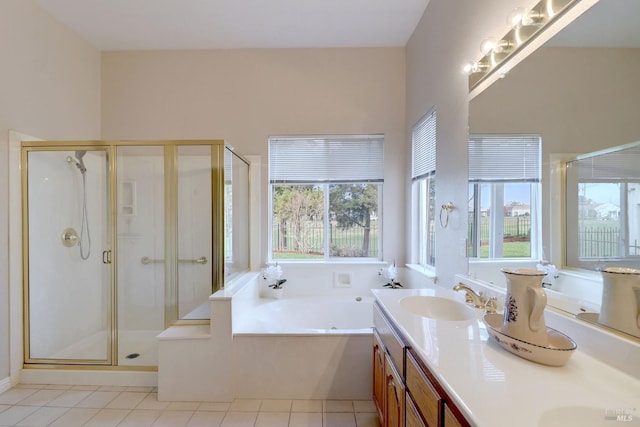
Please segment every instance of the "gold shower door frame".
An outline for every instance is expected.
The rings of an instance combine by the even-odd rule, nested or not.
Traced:
[[[179,146],[211,145],[211,211],[212,225],[211,229],[212,259],[211,293],[223,288],[224,284],[224,140],[145,140],[141,141],[23,141],[21,145],[22,232],[23,288],[23,338],[24,364],[30,368],[53,368],[137,370],[157,370],[157,366],[118,366],[118,312],[117,308],[118,294],[116,275],[118,266],[117,235],[117,203],[118,197],[116,152],[118,147],[147,146],[164,146],[164,242],[165,260],[164,264],[165,288],[164,328],[175,324],[198,323],[208,323],[210,320],[180,320],[178,314],[178,240],[177,197],[178,191],[177,158]],[[29,278],[29,228],[28,153],[34,151],[70,151],[74,150],[105,151],[108,160],[107,175],[107,228],[109,248],[98,248],[106,254],[109,267],[107,314],[107,356],[105,360],[36,358],[30,357],[30,311]]]

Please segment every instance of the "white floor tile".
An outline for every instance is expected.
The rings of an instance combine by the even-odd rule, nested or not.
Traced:
[[[54,390],[67,390],[71,389],[72,385],[54,384],[49,384],[44,387],[43,388],[43,389]]]
[[[24,406],[43,406],[54,399],[60,395],[64,393],[64,390],[52,389],[42,389],[44,390],[39,390],[20,401],[18,404]]]
[[[132,409],[139,405],[145,398],[149,393],[130,392],[124,391],[126,392],[122,392],[106,405],[106,408],[113,409]]]
[[[71,408],[59,418],[48,427],[78,427],[82,426],[90,419],[98,413],[100,409],[90,408]]]
[[[219,427],[221,424],[226,414],[223,412],[201,411],[196,411],[189,421],[187,425],[189,427]]]
[[[333,413],[338,412],[354,412],[354,406],[352,401],[348,400],[324,400],[324,412],[329,412]]]
[[[290,413],[288,412],[259,412],[255,423],[255,427],[288,427],[289,423]]]
[[[170,402],[161,402],[157,400],[157,393],[149,393],[136,407],[136,409],[155,410],[160,410],[168,408]]]
[[[237,399],[232,402],[229,410],[233,412],[259,412],[262,400],[250,399]]]
[[[227,412],[225,417],[222,422],[221,427],[253,427],[255,423],[257,416],[257,412]]]
[[[100,386],[98,389],[98,391],[112,391],[119,392],[126,391],[127,387],[125,386]]]
[[[197,410],[200,404],[200,402],[170,402],[167,409],[170,410],[188,410],[193,411]]]
[[[149,393],[154,391],[155,387],[149,386],[127,386],[125,391],[134,392],[140,392]]]
[[[23,406],[13,406],[0,413],[0,426],[10,426],[16,424],[34,412],[38,409],[37,407]]]
[[[354,412],[358,413],[362,412],[371,413],[376,413],[377,411],[375,405],[372,400],[367,400],[369,401],[353,401],[354,411]]]
[[[119,392],[113,391],[95,391],[76,405],[76,407],[93,408],[103,409],[110,402],[118,396]]]
[[[377,413],[360,412],[355,414],[356,422],[357,427],[380,427],[379,419]]]
[[[75,385],[71,387],[71,390],[92,391],[94,391],[98,390],[99,386],[93,385]]]
[[[292,405],[292,400],[282,400],[268,399],[262,401],[260,408],[260,412],[290,412]]]
[[[93,391],[70,390],[66,390],[55,398],[48,402],[45,406],[60,407],[74,407],[90,395]]]
[[[322,427],[323,414],[320,412],[314,413],[292,412],[290,415],[289,427]]]
[[[356,422],[355,418],[354,413],[348,413],[344,412],[342,413],[336,412],[334,413],[325,413],[323,417],[323,427],[356,427]]]
[[[193,411],[164,411],[156,421],[154,422],[153,427],[185,427],[194,413]]]
[[[197,410],[202,411],[209,411],[224,412],[228,411],[231,405],[231,403],[223,402],[203,402],[199,405]]]
[[[0,413],[7,409],[11,407],[11,405],[8,405],[0,404]]]
[[[1,394],[0,395],[0,404],[4,404],[11,405],[15,404],[33,394],[37,392],[39,389],[23,388],[13,388]]]
[[[87,422],[83,426],[90,427],[114,427],[118,425],[128,414],[131,410],[123,409],[102,409]]]
[[[123,420],[117,427],[149,427],[153,425],[156,420],[160,417],[162,411],[156,410],[140,410],[136,409],[131,411]]]
[[[323,412],[323,400],[293,400],[291,412]]]
[[[55,407],[41,407],[18,423],[16,424],[17,426],[40,427],[44,427],[49,425],[55,421],[59,418],[66,412],[70,409],[69,408]]]

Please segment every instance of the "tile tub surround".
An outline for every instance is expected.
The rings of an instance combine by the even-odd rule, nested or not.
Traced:
[[[29,385],[18,385],[0,395],[0,426],[43,426],[62,427],[85,426],[164,426],[177,427],[186,426],[237,427],[241,426],[274,427],[378,427],[374,404],[369,400],[358,401],[342,400],[269,400],[237,399],[232,402],[161,402],[157,400],[156,389],[152,387]]]
[[[522,359],[506,351],[491,340],[481,319],[482,310],[478,310],[476,319],[452,322],[432,320],[412,314],[402,308],[400,304],[401,297],[413,295],[434,295],[460,300],[461,295],[448,289],[435,288],[419,290],[378,290],[374,292],[383,309],[392,317],[412,348],[417,352],[472,425],[496,427],[554,425],[570,426],[603,425],[604,416],[616,411],[634,411],[634,421],[640,418],[640,379],[626,373],[597,359],[581,349],[581,342],[591,337],[578,337],[561,328],[557,328],[578,341],[578,349],[565,367],[549,367]],[[640,361],[640,351],[632,345],[625,357]],[[574,420],[566,414],[575,414]]]

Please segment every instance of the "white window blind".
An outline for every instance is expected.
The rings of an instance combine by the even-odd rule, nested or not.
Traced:
[[[383,182],[384,173],[383,162],[383,135],[363,136],[300,137],[273,137],[269,139],[269,175],[270,183],[337,183],[360,182]]]
[[[637,166],[640,162],[640,146],[633,146],[617,151],[606,153],[602,153],[592,156],[583,158],[569,163],[569,168],[579,167],[579,177],[581,181],[597,180],[626,181],[637,181],[640,177],[640,171]]]
[[[539,135],[470,135],[468,152],[469,160],[469,182],[541,182],[541,140]]]
[[[417,180],[435,174],[436,164],[436,111],[432,110],[422,119],[415,125],[412,131],[412,179]]]

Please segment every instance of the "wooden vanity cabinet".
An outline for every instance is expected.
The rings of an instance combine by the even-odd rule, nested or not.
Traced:
[[[381,340],[377,332],[374,329],[373,336],[373,394],[372,398],[377,410],[379,419],[382,421],[384,418],[384,396],[386,384],[385,375],[385,350]]]
[[[433,375],[413,350],[405,344],[406,341],[393,325],[393,323],[376,303],[374,307],[373,359],[373,400],[377,408],[382,427],[471,427],[444,391]]]
[[[405,388],[402,376],[398,373],[390,359],[386,358],[385,365],[386,384],[385,391],[384,417],[384,427],[404,426],[405,414]]]

